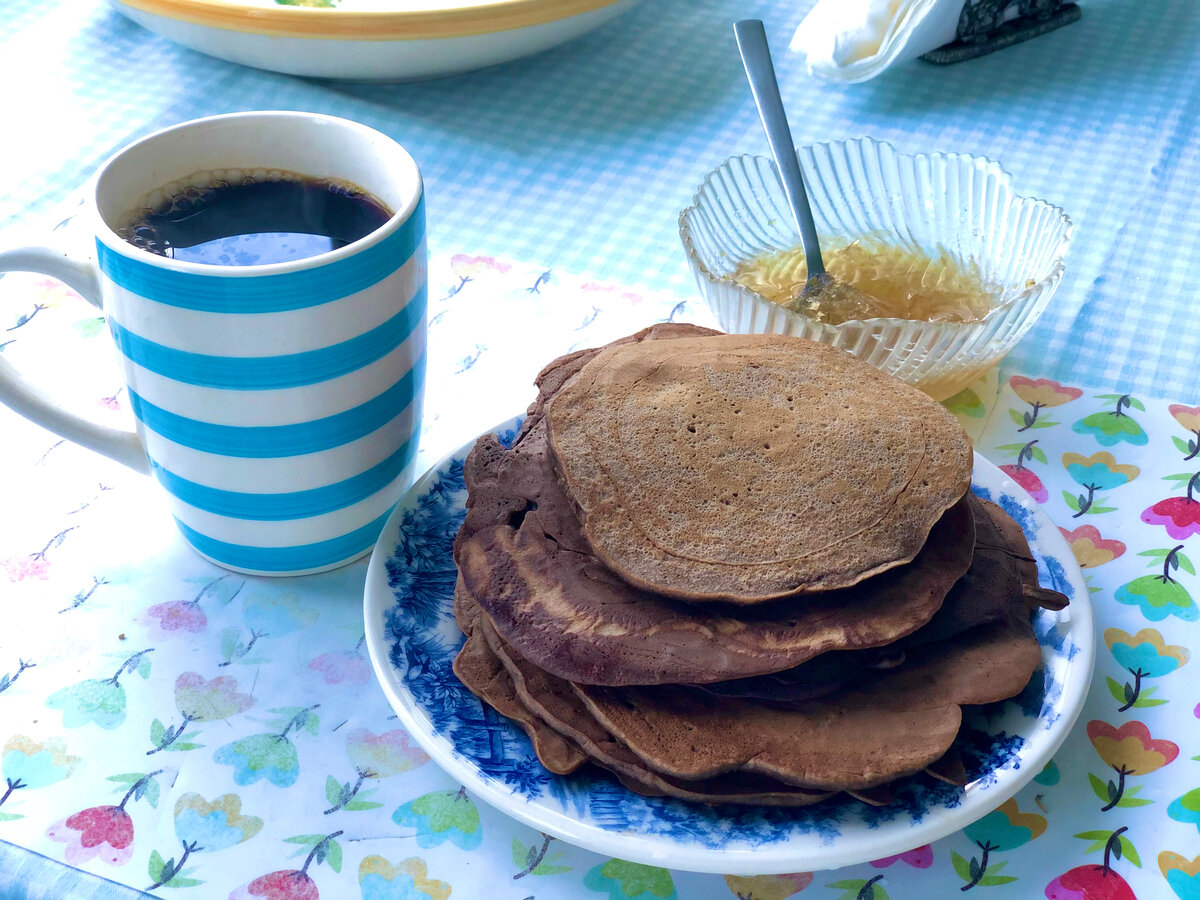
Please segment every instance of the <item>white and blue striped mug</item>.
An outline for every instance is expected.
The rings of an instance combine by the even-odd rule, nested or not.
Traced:
[[[300,112],[249,112],[195,120],[149,135],[117,153],[99,170],[89,206],[95,235],[95,258],[79,258],[43,245],[0,251],[0,270],[37,271],[58,278],[103,310],[120,355],[137,433],[97,425],[52,403],[0,357],[0,401],[54,432],[156,477],[170,497],[171,510],[185,538],[199,553],[223,567],[254,574],[295,575],[330,569],[352,561],[371,549],[392,506],[411,481],[419,434],[425,369],[427,272],[423,188],[418,166],[399,144],[377,131],[346,120]],[[246,172],[278,170],[351,182],[383,202],[395,214],[369,235],[344,247],[292,262],[236,267],[185,262],[141,251],[117,235],[121,220],[165,186],[185,184],[196,173],[234,169]]]

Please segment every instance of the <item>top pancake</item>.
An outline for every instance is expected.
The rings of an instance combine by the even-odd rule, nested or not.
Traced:
[[[550,399],[545,412],[554,460],[566,492],[578,506],[584,534],[597,558],[628,583],[679,599],[755,603],[787,595],[843,588],[915,558],[933,525],[968,490],[973,461],[969,439],[952,415],[929,397],[839,350],[802,339],[773,335],[717,335],[611,346],[599,353]]]

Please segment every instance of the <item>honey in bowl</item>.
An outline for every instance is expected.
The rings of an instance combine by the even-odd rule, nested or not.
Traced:
[[[964,265],[944,251],[935,257],[922,252],[870,240],[858,240],[845,244],[823,247],[823,257],[830,279],[830,288],[805,291],[807,272],[803,247],[785,250],[741,263],[732,275],[734,280],[769,300],[821,323],[835,325],[848,321],[875,318],[894,318],[941,323],[972,323],[981,321],[990,311],[1001,291],[988,288],[977,264],[972,261]],[[839,285],[850,285],[851,290],[839,289]]]

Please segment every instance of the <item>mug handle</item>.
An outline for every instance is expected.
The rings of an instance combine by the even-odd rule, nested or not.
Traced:
[[[143,474],[149,474],[150,467],[137,432],[102,425],[88,420],[59,406],[25,379],[14,366],[0,355],[0,402],[24,417],[60,436],[107,456]],[[43,246],[27,246],[0,251],[0,272],[23,271],[44,274],[62,281],[96,307],[102,309],[98,268],[93,261],[82,261],[63,251]]]

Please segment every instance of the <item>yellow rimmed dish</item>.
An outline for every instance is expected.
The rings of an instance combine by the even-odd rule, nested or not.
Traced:
[[[535,53],[583,34],[633,5],[638,0],[111,0],[116,9],[148,29],[200,52],[249,66],[298,75],[350,80],[399,81],[441,76],[488,66]]]

